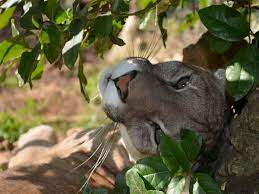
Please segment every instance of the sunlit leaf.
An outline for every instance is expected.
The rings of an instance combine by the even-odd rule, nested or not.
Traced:
[[[257,85],[259,84],[259,49],[251,46],[246,48],[242,48],[234,58],[231,63],[227,66],[226,70],[227,90],[229,94],[235,98],[235,100],[238,100],[247,95],[249,91]]]
[[[19,35],[20,34],[17,28],[16,27],[14,19],[11,19],[11,25],[12,37],[15,37]]]
[[[192,190],[193,194],[207,194],[205,192],[200,186],[198,182],[196,182],[193,186],[193,192]]]
[[[22,0],[7,0],[5,3],[0,6],[0,8],[7,9],[16,4],[17,3],[18,3]]]
[[[84,32],[85,21],[84,21],[81,19],[76,19],[70,24],[69,29],[70,40],[66,42],[62,50],[62,54],[63,56],[65,65],[70,69],[72,69],[74,66],[78,58],[79,51],[81,43],[82,43]]]
[[[7,26],[8,25],[11,18],[16,8],[15,6],[13,7],[11,7],[5,10],[1,13],[0,14],[0,22],[1,20],[0,25],[0,30]]]
[[[28,50],[29,50],[27,46],[24,42],[25,41],[15,40],[5,40],[0,43],[0,64],[8,62],[8,61],[16,59],[21,57],[22,53]]]
[[[145,194],[164,194],[164,192],[156,190],[148,190],[148,192],[147,190]]]
[[[172,180],[170,182],[168,186],[166,194],[181,194],[183,191],[185,183],[185,178],[181,176],[174,176]]]
[[[39,57],[39,58],[36,63],[36,67],[32,73],[31,75],[31,79],[34,80],[40,79],[43,73],[44,69],[44,55],[42,52]]]
[[[160,157],[149,157],[138,161],[138,163],[132,168],[135,168],[140,175],[145,179],[145,182],[147,182],[155,189],[160,190],[164,188],[168,183],[170,178],[170,173],[166,166],[163,163],[163,162]]]
[[[146,190],[144,182],[135,169],[131,169],[127,171],[126,176],[126,182],[130,189],[130,194],[146,194]]]

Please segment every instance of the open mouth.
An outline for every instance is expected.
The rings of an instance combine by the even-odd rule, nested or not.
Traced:
[[[117,89],[118,92],[121,99],[125,104],[126,100],[127,96],[128,98],[128,91],[129,83],[136,77],[137,73],[137,71],[133,70],[135,71],[128,72],[130,73],[125,74],[122,76],[113,80]]]

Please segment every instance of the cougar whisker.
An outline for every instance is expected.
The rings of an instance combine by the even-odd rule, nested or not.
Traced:
[[[103,158],[104,154],[105,151],[104,151],[108,146],[108,142],[109,144],[108,140],[106,140],[101,152],[97,160],[93,166],[88,172],[89,173],[90,171],[90,173],[87,179],[84,184],[83,184],[78,192],[78,193],[82,191],[82,190],[88,183],[93,173],[100,163],[101,158]]]
[[[76,170],[81,167],[89,161],[97,152],[103,144],[102,142],[100,145],[99,143],[99,145],[95,150],[87,159],[88,160],[86,160],[77,166],[73,168],[73,169],[68,172],[71,173],[72,173]]]
[[[113,128],[112,133],[108,139],[106,139],[105,144],[101,143],[91,156],[87,159],[87,161],[83,162],[84,164],[91,159],[100,148],[102,144],[103,146],[102,150],[97,160],[93,166],[88,172],[89,173],[90,173],[86,181],[82,186],[79,191],[80,192],[81,192],[83,188],[87,185],[91,177],[97,168],[102,165],[105,160],[107,157],[114,143],[115,135],[114,136],[116,129],[117,131],[117,123],[115,123]],[[82,163],[81,167],[83,165]]]
[[[151,47],[153,47],[155,35],[155,33],[153,33],[151,41],[148,45],[147,49],[146,49],[144,54],[143,57],[144,58],[148,58],[146,57],[150,51]]]
[[[111,141],[107,146],[107,148],[104,152],[101,158],[100,156],[98,160],[99,160],[91,169],[91,174],[90,172],[89,176],[87,180],[87,184],[88,183],[91,177],[97,168],[102,165],[105,160],[107,157],[111,149],[114,142],[115,141]]]
[[[150,48],[150,53],[145,57],[149,59],[149,58],[152,54],[154,51],[154,49],[155,51],[158,44],[160,38],[157,36],[156,37],[158,38],[155,39],[155,36],[154,38],[155,40],[154,41],[154,43],[151,49]]]

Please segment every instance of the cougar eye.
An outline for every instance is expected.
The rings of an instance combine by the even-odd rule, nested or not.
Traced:
[[[173,85],[174,88],[178,90],[183,88],[189,83],[190,77],[191,76],[185,76],[187,77],[182,77],[180,80],[179,79],[177,83]]]

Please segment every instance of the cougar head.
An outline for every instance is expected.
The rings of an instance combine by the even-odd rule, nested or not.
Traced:
[[[160,135],[161,131],[170,136],[175,138],[179,137],[180,129],[184,128],[196,131],[202,136],[206,143],[215,142],[218,132],[223,129],[225,104],[224,85],[224,72],[220,71],[214,73],[200,69],[196,67],[188,66],[180,62],[172,61],[155,64],[151,64],[147,59],[134,57],[123,60],[116,66],[105,71],[101,77],[99,84],[99,88],[102,98],[102,106],[109,118],[116,122],[121,123],[126,127],[126,131],[132,143],[136,150],[145,155],[152,155],[157,153],[160,141]]]

